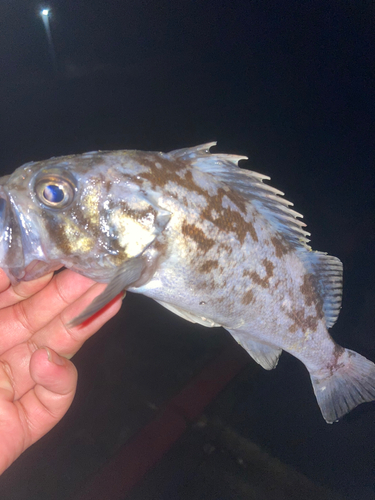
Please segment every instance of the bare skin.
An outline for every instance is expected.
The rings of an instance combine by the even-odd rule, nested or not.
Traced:
[[[77,383],[77,370],[69,359],[78,351],[85,341],[113,316],[117,313],[121,306],[121,296],[117,296],[111,303],[89,320],[79,326],[69,328],[65,326],[82,311],[106,287],[71,271],[66,270],[54,276],[50,274],[31,282],[22,282],[16,286],[12,286],[4,272],[0,269],[0,474],[8,467],[29,447],[44,435],[61,420],[73,401]]]

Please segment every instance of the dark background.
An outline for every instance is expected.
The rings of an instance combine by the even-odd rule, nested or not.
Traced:
[[[344,287],[343,308],[332,335],[338,342],[375,360],[374,169],[374,3],[370,1],[223,1],[199,2],[185,1],[61,0],[48,3],[52,10],[50,23],[59,72],[53,70],[37,2],[3,0],[0,6],[0,173],[9,173],[26,161],[99,149],[137,149],[166,151],[216,140],[220,151],[248,155],[247,167],[271,176],[272,185],[283,191],[303,215],[312,235],[312,247],[339,257],[344,262]],[[283,354],[278,368],[272,372],[258,371],[256,381],[248,387],[244,381],[232,388],[231,425],[239,432],[313,480],[355,500],[375,499],[374,486],[375,421],[374,404],[363,405],[338,424],[328,426],[322,420],[305,369],[293,357]],[[147,311],[164,330],[170,319],[170,313],[140,297],[132,296],[133,311]],[[212,342],[212,334],[188,324],[199,345]],[[114,342],[109,331],[105,343],[116,349]],[[159,314],[166,318],[163,323],[155,319]]]

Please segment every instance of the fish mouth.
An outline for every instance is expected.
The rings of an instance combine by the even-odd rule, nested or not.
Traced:
[[[0,182],[0,266],[6,273],[13,285],[24,279],[30,280],[42,275],[41,269],[46,267],[41,249],[37,228],[32,223],[31,219],[24,214],[10,193],[5,190],[3,185]]]
[[[10,280],[11,284],[15,285],[21,281],[31,281],[56,270],[63,267],[62,263],[55,260],[48,259],[43,250],[40,237],[40,230],[37,219],[33,213],[33,207],[22,201],[22,196],[18,193],[9,192],[3,184],[2,179],[0,179],[0,266],[5,272]]]

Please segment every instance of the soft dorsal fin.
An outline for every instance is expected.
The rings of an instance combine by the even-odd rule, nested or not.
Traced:
[[[314,251],[309,252],[301,252],[300,256],[304,263],[307,270],[314,278],[314,283],[318,293],[323,301],[323,310],[327,328],[333,327],[338,317],[341,308],[342,296],[343,266],[341,261],[337,258],[322,252]]]
[[[210,142],[196,147],[181,149],[170,152],[169,156],[191,162],[193,166],[204,172],[209,173],[232,189],[242,194],[289,243],[299,252],[308,272],[314,275],[317,291],[323,302],[323,308],[327,327],[332,327],[338,316],[341,307],[342,287],[342,264],[340,260],[321,252],[314,252],[308,244],[310,233],[301,228],[307,226],[298,219],[304,216],[289,208],[294,205],[283,197],[284,193],[264,183],[269,177],[252,171],[243,169],[238,167],[238,162],[248,158],[243,156],[210,153],[210,148],[216,145],[216,142]]]

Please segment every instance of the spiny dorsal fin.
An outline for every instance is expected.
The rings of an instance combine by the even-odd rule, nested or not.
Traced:
[[[206,157],[207,155],[211,156],[210,148],[217,145],[216,141],[211,142],[192,147],[174,150],[168,153],[167,154],[176,158],[182,158],[186,159],[190,157],[194,158],[198,156],[202,156]]]
[[[180,158],[190,161],[194,167],[204,172],[212,174],[219,180],[234,190],[239,192],[252,203],[259,212],[292,244],[310,249],[307,237],[311,234],[301,229],[306,225],[301,221],[296,218],[303,216],[288,207],[294,205],[282,197],[284,193],[264,183],[263,180],[271,180],[268,176],[244,169],[238,168],[238,162],[248,158],[245,156],[209,153],[209,149],[217,144],[215,142],[211,142],[199,146],[172,151],[167,155],[176,158]]]

